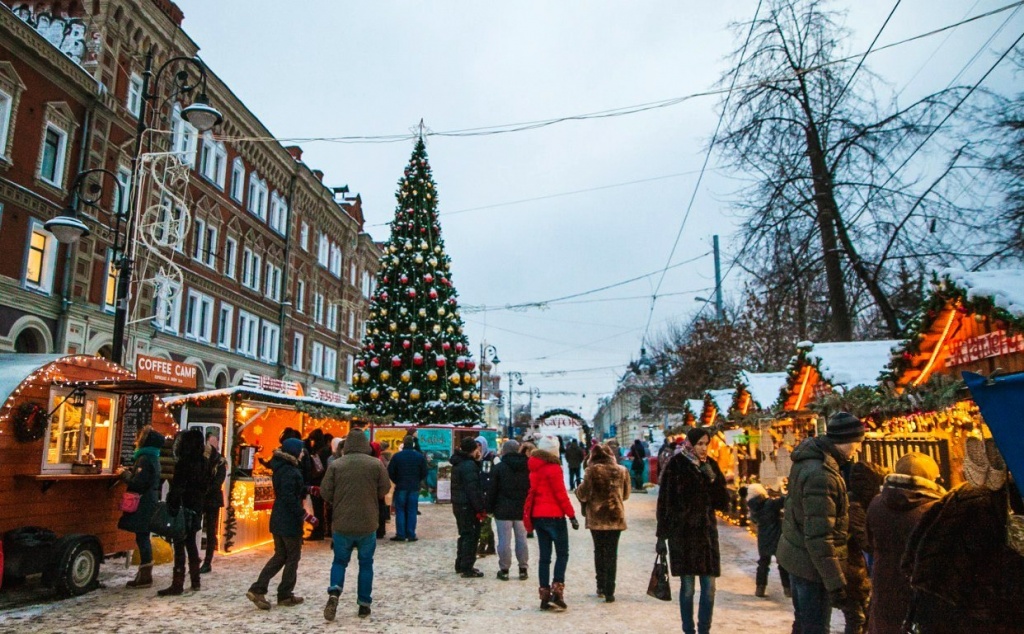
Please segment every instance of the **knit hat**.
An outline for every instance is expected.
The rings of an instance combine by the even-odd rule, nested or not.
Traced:
[[[504,442],[501,447],[501,456],[518,453],[520,446],[518,442],[510,439]]]
[[[537,445],[538,450],[547,452],[555,455],[559,455],[559,445],[557,439],[552,436],[544,436],[538,440]]]
[[[470,454],[476,450],[479,446],[476,439],[470,437],[466,437],[461,440],[460,447],[461,451],[467,454]]]
[[[837,412],[828,420],[826,428],[826,437],[830,440],[837,444],[853,443],[862,441],[865,435],[864,426],[858,418],[847,412]]]
[[[283,452],[296,457],[300,456],[304,448],[304,444],[302,440],[298,438],[287,438],[282,444],[282,450]]]
[[[757,497],[761,497],[768,498],[768,493],[764,486],[758,483],[752,483],[747,486],[747,500],[748,502]]]
[[[710,439],[712,434],[708,428],[700,427],[695,427],[687,432],[686,437],[689,442],[692,446],[696,446],[701,439],[706,436]]]
[[[917,452],[910,452],[901,457],[895,464],[895,473],[919,477],[935,482],[939,478],[940,474],[939,468],[934,459],[925,454]]]

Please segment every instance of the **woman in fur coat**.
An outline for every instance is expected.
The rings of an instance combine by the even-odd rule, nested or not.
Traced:
[[[591,532],[594,544],[594,557],[598,598],[602,597],[609,603],[614,601],[616,578],[618,542],[622,531],[626,530],[624,502],[630,495],[630,475],[625,467],[618,465],[610,450],[602,445],[596,445],[591,449],[588,465],[581,484],[576,488],[576,495],[583,506],[586,526]]]
[[[657,504],[657,549],[659,553],[669,553],[670,575],[681,577],[680,603],[683,631],[687,633],[708,633],[711,629],[715,590],[715,580],[720,574],[720,551],[715,510],[727,510],[729,499],[724,475],[715,461],[708,458],[707,454],[710,432],[705,428],[696,428],[689,431],[680,452],[669,461],[660,488]],[[700,578],[700,600],[697,618],[698,628],[694,626],[693,602],[695,591],[695,581]]]

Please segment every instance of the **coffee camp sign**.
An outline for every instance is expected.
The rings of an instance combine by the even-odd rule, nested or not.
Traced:
[[[141,381],[190,389],[195,389],[197,385],[197,374],[198,370],[195,365],[142,355],[138,355],[136,359],[136,376]]]

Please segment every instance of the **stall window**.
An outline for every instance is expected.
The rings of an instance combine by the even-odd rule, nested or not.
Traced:
[[[110,469],[115,437],[117,402],[116,397],[105,393],[86,391],[83,399],[67,398],[72,391],[65,389],[51,391],[50,409],[57,409],[50,420],[47,435],[47,450],[44,457],[43,469],[50,471],[68,471],[72,463],[99,461],[104,469]]]

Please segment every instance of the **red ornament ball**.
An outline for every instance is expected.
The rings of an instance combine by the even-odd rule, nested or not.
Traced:
[[[455,347],[456,351],[460,351],[461,352],[463,348],[463,344],[461,343],[456,343]]]
[[[403,284],[407,284],[409,280],[408,276],[404,274],[402,274],[400,278],[400,282]]]
[[[448,351],[449,350],[451,346],[449,342],[443,342],[442,344],[442,348],[444,351]]]
[[[413,357],[413,361],[414,365],[419,366],[423,364],[424,359],[423,355],[419,353],[415,353]]]
[[[402,361],[400,357],[396,355],[392,357],[391,361],[392,367],[400,367],[402,363]]]
[[[403,340],[403,341],[402,345],[404,349],[409,349],[411,346],[411,342],[408,340]]]
[[[436,360],[436,363],[437,367],[441,368],[445,367],[446,363],[446,358],[443,356],[438,356]]]
[[[433,300],[436,300],[438,296],[436,289],[432,288],[431,288],[428,293],[429,298]]]
[[[424,350],[428,352],[432,350],[432,345],[429,341],[424,343]]]
[[[408,295],[411,299],[416,297],[416,291],[414,288],[410,288],[409,290],[408,288]]]
[[[466,366],[466,360],[464,357],[460,356],[456,358],[456,366],[460,369],[464,369]]]
[[[428,273],[424,275],[424,281],[427,283],[432,283],[434,279],[433,275],[430,273]]]

